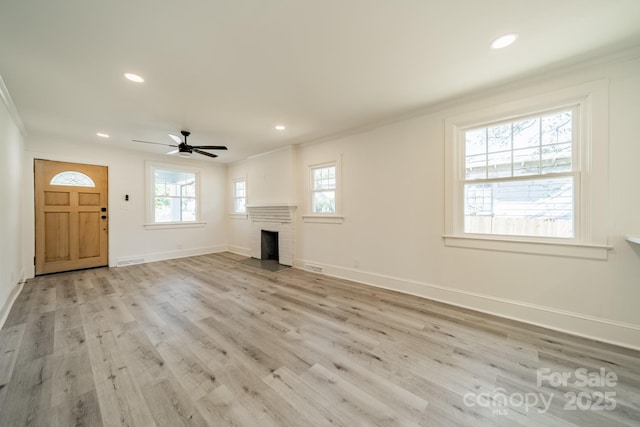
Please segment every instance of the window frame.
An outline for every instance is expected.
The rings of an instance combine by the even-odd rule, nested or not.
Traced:
[[[200,169],[187,166],[170,164],[157,162],[146,162],[147,175],[146,190],[146,219],[145,228],[150,230],[155,229],[180,228],[202,227],[207,223],[201,220],[201,173]],[[156,196],[155,191],[155,172],[158,170],[183,173],[195,174],[195,201],[196,205],[195,214],[195,220],[191,221],[156,222],[155,217],[155,200]]]
[[[311,164],[307,166],[306,201],[306,214],[302,216],[304,222],[328,223],[339,224],[345,220],[342,214],[341,181],[342,177],[341,164],[341,159],[339,159],[319,163]],[[329,167],[335,167],[335,188],[328,191],[334,191],[335,199],[335,212],[330,212],[326,213],[313,211],[313,198],[315,193],[328,190],[314,190],[314,171],[318,169],[326,168]]]
[[[95,183],[91,177],[79,171],[71,170],[67,170],[60,172],[53,176],[50,181],[49,185],[69,186],[76,187],[95,188]],[[76,182],[70,182],[66,183],[56,182],[53,181],[66,174],[76,174],[81,176],[89,182],[81,184]]]
[[[465,231],[465,217],[463,211],[462,218],[456,218],[456,222],[462,220],[462,224],[456,224],[460,229],[462,234],[473,236],[493,236],[499,238],[508,237],[540,239],[546,241],[562,243],[575,243],[580,241],[581,226],[580,219],[581,208],[580,201],[580,168],[581,138],[583,137],[580,132],[580,105],[566,105],[525,115],[512,117],[506,120],[493,121],[472,126],[459,127],[457,131],[461,133],[456,140],[460,145],[459,149],[461,160],[463,164],[460,177],[462,190],[458,197],[462,196],[461,206],[465,206],[465,186],[471,184],[489,184],[524,181],[539,181],[548,179],[568,177],[572,178],[573,184],[572,194],[573,208],[573,237],[558,237],[487,233],[475,233]],[[472,130],[485,129],[495,126],[504,125],[529,119],[541,119],[545,116],[566,111],[571,112],[572,134],[571,170],[562,172],[542,173],[543,166],[541,161],[539,174],[513,175],[513,167],[515,163],[513,157],[511,161],[512,175],[507,177],[490,177],[475,179],[469,179],[465,177],[466,169],[466,132]],[[515,151],[512,146],[509,150],[513,156]],[[542,161],[542,152],[540,156]]]
[[[232,187],[232,198],[231,202],[232,204],[231,215],[235,217],[242,218],[246,218],[248,215],[247,207],[248,203],[248,188],[247,181],[246,177],[240,177],[238,178],[232,179],[231,183]],[[244,197],[239,197],[236,192],[236,184],[239,182],[244,182]],[[236,211],[236,201],[241,198],[245,199],[244,200],[244,211]]]
[[[448,246],[501,251],[553,255],[606,260],[608,248],[608,170],[608,81],[602,80],[539,95],[505,102],[445,118],[445,220],[444,243]],[[572,129],[576,135],[572,155],[574,180],[574,238],[564,238],[464,233],[465,148],[464,134],[465,130],[507,122],[570,108],[575,108],[577,126]],[[553,173],[521,177],[511,177],[511,179],[543,179]]]

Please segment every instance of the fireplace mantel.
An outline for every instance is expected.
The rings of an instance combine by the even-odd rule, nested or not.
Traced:
[[[250,219],[254,222],[266,222],[289,223],[293,222],[295,213],[297,206],[288,204],[280,204],[275,203],[271,204],[251,205],[246,206]]]

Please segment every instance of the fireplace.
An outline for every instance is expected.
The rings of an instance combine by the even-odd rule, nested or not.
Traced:
[[[294,262],[295,246],[295,214],[296,206],[285,204],[272,204],[268,205],[248,205],[247,210],[253,225],[250,234],[250,257],[257,259],[277,259],[279,264],[287,266],[293,266]],[[269,244],[273,247],[265,252],[265,239],[270,239]],[[266,234],[272,234],[268,237],[262,237]],[[265,258],[265,256],[273,258]]]
[[[261,230],[261,260],[272,260],[279,261],[279,250],[278,239],[279,233],[274,231]]]

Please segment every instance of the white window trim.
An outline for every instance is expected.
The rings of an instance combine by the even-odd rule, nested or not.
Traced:
[[[445,119],[445,222],[444,243],[448,246],[510,252],[596,259],[606,259],[609,251],[608,237],[608,80],[600,80],[554,92],[478,109]],[[556,109],[578,105],[578,126],[579,140],[577,153],[580,171],[577,175],[576,190],[577,214],[575,220],[575,239],[562,239],[476,234],[463,233],[463,185],[462,130],[466,128]]]
[[[144,225],[146,230],[178,229],[185,228],[201,228],[205,227],[206,223],[207,222],[196,221],[192,222],[174,222],[152,223],[145,223]]]
[[[302,215],[303,222],[308,223],[341,224],[344,222],[344,217],[342,214],[342,195],[341,191],[342,183],[342,166],[341,155],[335,160],[307,165],[307,172],[305,196],[306,202],[306,213]],[[312,200],[313,194],[312,188],[313,184],[313,170],[318,168],[335,166],[336,170],[336,180],[335,197],[336,205],[334,213],[317,213],[313,212]]]
[[[248,181],[246,176],[238,177],[231,180],[231,211],[228,216],[233,219],[248,219],[248,212],[247,208],[248,204]],[[235,183],[238,181],[245,181],[245,212],[235,212],[235,202],[236,198],[235,193]]]
[[[150,161],[145,161],[146,171],[146,221],[144,225],[145,229],[150,230],[156,230],[182,228],[198,228],[206,226],[206,222],[201,220],[201,173],[200,169],[187,166],[179,165]],[[166,170],[192,173],[196,175],[196,221],[171,222],[155,222],[155,210],[154,206],[155,192],[155,170]]]

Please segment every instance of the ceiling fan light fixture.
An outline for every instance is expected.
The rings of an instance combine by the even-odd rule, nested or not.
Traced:
[[[165,154],[169,155],[177,153],[181,157],[190,158],[194,152],[198,154],[212,158],[218,157],[217,155],[204,150],[227,150],[227,146],[217,145],[189,145],[187,142],[187,138],[191,133],[188,131],[183,130],[179,133],[183,134],[184,140],[180,140],[177,136],[170,134],[169,135],[178,145],[147,141],[134,139],[133,142],[166,146],[176,148],[173,150]]]
[[[173,134],[168,134],[169,137],[174,141],[179,144],[183,142],[181,138]]]
[[[125,73],[123,74],[125,78],[133,82],[139,83],[143,83],[145,81],[144,78],[136,74],[132,73]]]
[[[517,40],[518,36],[516,33],[510,33],[499,37],[494,40],[490,45],[492,49],[501,49],[506,47],[512,44]]]

